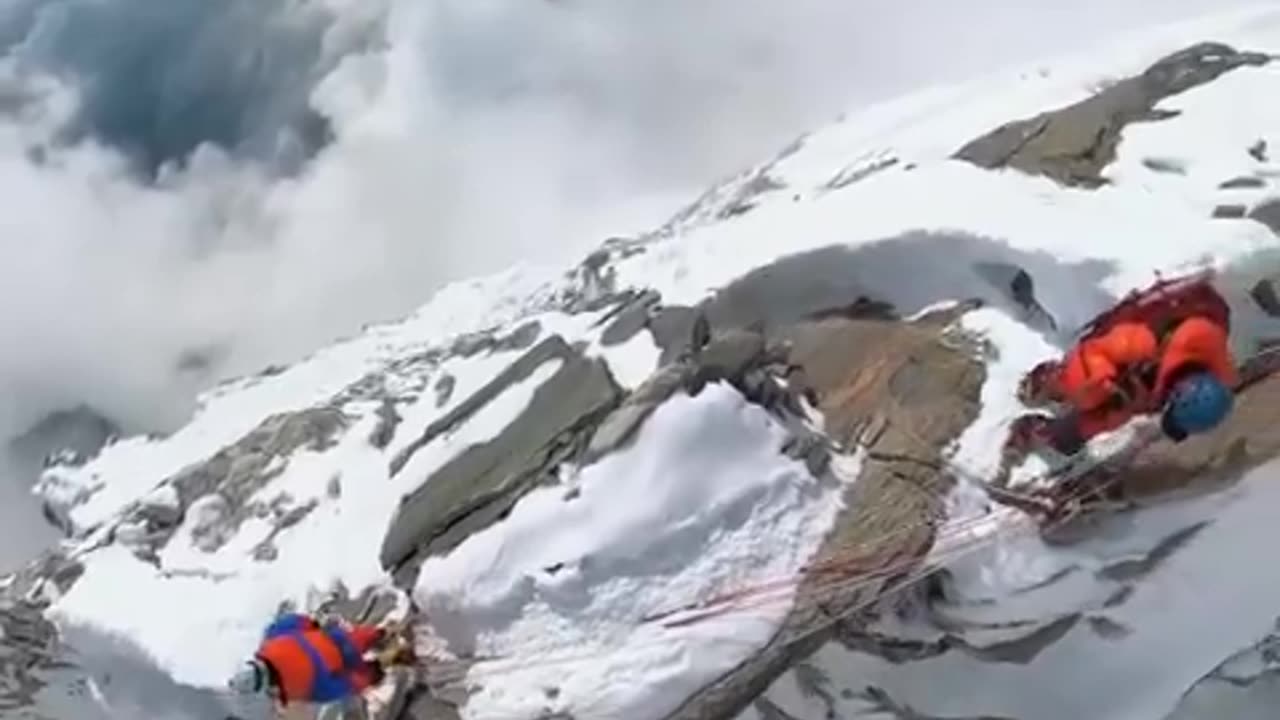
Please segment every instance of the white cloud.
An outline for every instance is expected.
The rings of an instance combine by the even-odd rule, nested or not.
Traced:
[[[0,355],[0,431],[23,427],[54,408],[84,400],[135,428],[169,428],[183,419],[193,394],[211,376],[176,369],[183,354],[201,350],[220,372],[241,372],[286,359],[368,322],[407,312],[447,279],[499,268],[519,258],[571,258],[607,233],[632,231],[715,178],[749,164],[848,107],[1052,51],[1081,48],[1116,31],[1217,7],[1215,0],[1178,0],[1153,9],[1146,0],[1061,2],[902,0],[612,0],[386,0],[380,3],[326,0],[338,23],[315,23],[316,6],[261,4],[275,26],[327,29],[319,54],[268,52],[261,36],[237,66],[192,68],[184,80],[247,72],[258,87],[309,76],[307,70],[280,66],[303,57],[330,65],[347,53],[311,97],[317,108],[332,116],[337,139],[297,178],[270,181],[242,156],[205,152],[155,189],[138,186],[116,151],[85,142],[32,164],[29,151],[74,105],[71,89],[30,107],[46,112],[0,126]],[[175,64],[217,60],[208,37],[168,45]],[[203,86],[173,82],[161,106],[178,109]],[[290,113],[282,110],[258,118],[269,130]],[[118,42],[161,42],[155,29]],[[382,30],[386,39],[355,55],[351,51]],[[221,42],[246,24],[218,24]]]

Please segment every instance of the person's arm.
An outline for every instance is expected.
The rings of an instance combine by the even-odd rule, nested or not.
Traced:
[[[1157,344],[1154,334],[1146,326],[1136,323],[1121,323],[1100,337],[1087,341],[1081,348],[1081,357],[1088,379],[1085,389],[1087,400],[1076,405],[1084,411],[1106,406],[1139,409],[1147,402],[1147,389],[1130,374],[1142,371],[1143,367],[1154,362],[1157,356]]]

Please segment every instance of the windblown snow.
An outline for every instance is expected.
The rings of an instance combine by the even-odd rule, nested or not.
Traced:
[[[328,348],[285,370],[224,385],[207,394],[191,423],[170,437],[122,439],[83,467],[55,467],[39,490],[66,511],[86,573],[50,610],[57,619],[126,635],[186,684],[217,687],[254,647],[265,621],[284,600],[300,603],[337,580],[354,589],[391,581],[378,565],[378,543],[402,495],[463,449],[491,438],[524,409],[559,363],[547,362],[460,426],[433,439],[394,477],[388,460],[522,354],[519,350],[430,357],[468,332],[508,332],[530,319],[604,361],[623,388],[636,388],[656,367],[659,352],[645,332],[618,346],[599,342],[606,310],[568,314],[553,302],[571,283],[557,268],[528,267],[443,289],[414,316]],[[1101,190],[1073,190],[1013,171],[990,172],[949,157],[964,142],[1008,121],[1079,100],[1108,78],[1139,73],[1157,57],[1208,38],[1280,53],[1280,10],[1263,8],[1162,29],[1078,56],[922,93],[851,116],[804,138],[780,157],[727,183],[631,255],[613,262],[617,287],[660,292],[665,303],[695,304],[749,271],[801,251],[837,245],[866,252],[868,290],[914,311],[940,301],[990,293],[968,267],[974,260],[1017,260],[1035,269],[1039,301],[1067,327],[1087,320],[1112,297],[1164,274],[1211,265],[1246,278],[1276,265],[1277,237],[1259,222],[1210,218],[1225,196],[1249,204],[1267,197],[1265,188],[1221,190],[1220,182],[1258,169],[1245,149],[1260,137],[1280,142],[1280,67],[1243,68],[1161,103],[1178,117],[1128,127]],[[464,709],[467,718],[526,717],[559,710],[579,718],[659,718],[693,692],[736,666],[770,640],[787,607],[729,615],[677,631],[638,623],[645,614],[742,585],[796,572],[817,548],[838,512],[839,488],[821,487],[803,466],[778,454],[782,432],[772,419],[726,386],[710,385],[698,397],[677,397],[657,409],[629,446],[524,497],[507,517],[423,566],[415,595],[444,636],[474,634],[481,658],[465,682],[482,687]],[[246,517],[216,549],[201,548],[202,511],[192,511],[157,558],[140,558],[123,544],[115,520],[146,496],[173,503],[167,480],[238,440],[273,414],[324,406],[339,409],[348,421],[327,446],[294,451],[254,498],[291,509],[314,504],[301,520],[280,530],[260,517]],[[975,479],[991,475],[1006,425],[1020,410],[1012,393],[1022,369],[1061,350],[1062,340],[990,307],[963,320],[994,344],[981,415],[950,451],[955,464]],[[979,557],[969,579],[992,593],[1065,562],[1035,543]],[[1162,668],[1172,648],[1140,640],[1189,622],[1188,616],[1155,608],[1116,662]],[[1187,685],[1171,682],[1146,684],[1129,707],[1087,707],[1092,718],[1158,717]],[[388,397],[413,398],[397,407],[401,423],[386,448],[370,445],[382,399],[351,390],[372,376]],[[987,509],[971,486],[953,498],[957,523]],[[1262,547],[1280,539],[1261,514],[1239,511]],[[1280,608],[1280,587],[1259,583],[1259,607]],[[903,258],[892,244],[922,237],[937,243]],[[1224,637],[1244,641],[1262,619],[1255,612]],[[965,257],[963,238],[985,239],[993,256]],[[763,176],[745,212],[727,212],[753,180]],[[443,404],[432,389],[447,374],[456,386]],[[1172,160],[1181,172],[1154,172],[1149,158]],[[273,542],[273,559],[255,558],[255,547]],[[793,697],[797,717],[819,717]],[[1142,607],[1160,605],[1153,586]],[[1061,651],[1087,657],[1088,645]],[[854,661],[823,657],[828,666]]]

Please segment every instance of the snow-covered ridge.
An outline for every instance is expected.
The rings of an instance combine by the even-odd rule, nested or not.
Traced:
[[[692,396],[671,389],[610,444],[598,439],[600,428],[540,428],[528,417],[551,382],[574,383],[564,368],[595,363],[608,389],[591,406],[628,419],[627,399],[653,392],[660,354],[671,360],[694,333],[697,304],[718,330],[742,315],[784,325],[838,297],[842,308],[862,296],[889,303],[903,316],[949,301],[982,297],[991,307],[964,316],[959,325],[997,347],[981,388],[983,411],[952,443],[950,460],[972,478],[989,476],[1014,406],[1008,399],[1022,367],[1051,354],[1062,340],[1006,294],[1015,267],[1033,276],[1038,306],[1064,330],[1084,321],[1116,295],[1164,273],[1209,264],[1246,278],[1231,285],[1242,297],[1276,254],[1276,235],[1261,221],[1213,217],[1224,202],[1254,207],[1271,197],[1272,163],[1247,151],[1280,128],[1276,65],[1244,66],[1158,103],[1178,116],[1125,127],[1104,187],[1085,191],[1013,170],[990,171],[952,157],[963,144],[1005,123],[1082,100],[1104,79],[1135,75],[1167,53],[1208,38],[1263,52],[1280,52],[1280,11],[1267,9],[1164,30],[1082,60],[931,91],[842,119],[716,189],[650,237],[612,243],[573,271],[528,267],[444,289],[414,316],[334,345],[289,368],[224,385],[203,396],[199,415],[172,437],[120,440],[86,465],[55,467],[39,489],[76,534],[65,551],[84,567],[79,579],[46,590],[54,619],[126,634],[182,682],[213,687],[252,649],[264,622],[285,601],[301,605],[336,582],[353,591],[400,582],[440,625],[453,650],[504,656],[450,679],[472,692],[460,710],[465,717],[534,717],[551,709],[582,718],[663,716],[769,644],[790,610],[791,599],[672,633],[636,621],[671,604],[794,573],[806,564],[847,507],[843,485],[779,453],[796,431],[733,384],[714,382]],[[495,475],[494,497],[462,497],[490,516],[459,512],[426,538],[410,534],[388,563],[388,538],[409,513],[400,498],[445,487],[440,478]],[[555,442],[609,445],[587,464],[560,463],[553,478],[516,476],[477,448],[505,448],[517,438],[531,456]],[[547,342],[563,346],[554,357],[536,359],[519,378],[472,397]],[[809,707],[775,691],[768,702],[806,718]],[[393,576],[417,553],[415,586]],[[1271,325],[1246,313],[1245,325],[1260,338]],[[805,418],[832,435],[840,417]],[[1219,187],[1242,175],[1259,178],[1247,187]],[[540,668],[534,662],[548,653],[566,660]],[[953,506],[969,508],[962,482]]]

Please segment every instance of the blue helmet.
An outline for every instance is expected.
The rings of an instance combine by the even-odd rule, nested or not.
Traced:
[[[1228,416],[1233,408],[1234,392],[1209,372],[1196,372],[1186,376],[1174,384],[1166,401],[1162,425],[1171,438],[1180,440],[1191,434],[1203,433],[1212,430]]]

